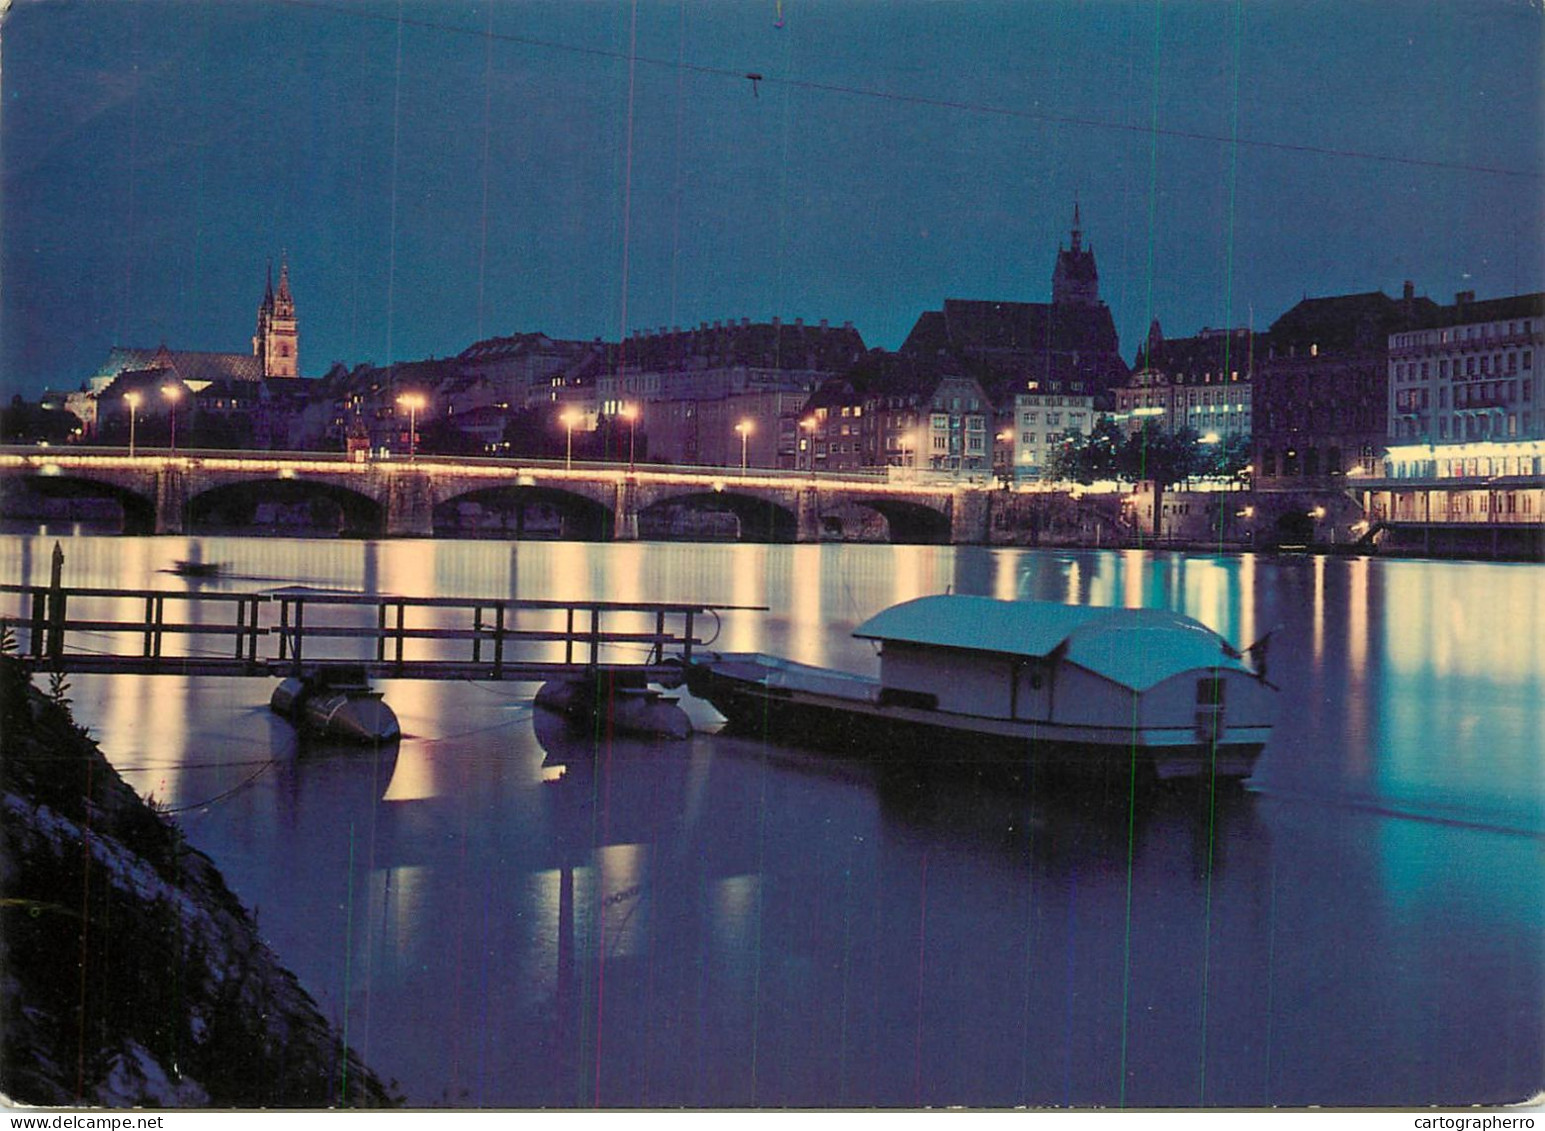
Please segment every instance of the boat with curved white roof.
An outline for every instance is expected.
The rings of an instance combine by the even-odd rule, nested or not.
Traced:
[[[1020,768],[1031,761],[1067,768],[1095,764],[1150,767],[1158,778],[1248,777],[1270,735],[1278,691],[1264,676],[1264,641],[1241,653],[1216,632],[1190,617],[1163,610],[1100,608],[942,594],[920,598],[884,610],[857,627],[853,635],[881,646],[878,678],[811,666],[759,653],[696,656],[687,671],[687,689],[716,706],[733,728],[830,748],[871,751],[930,762],[997,762]]]

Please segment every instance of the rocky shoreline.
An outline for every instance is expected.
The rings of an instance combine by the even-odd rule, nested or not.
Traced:
[[[0,1092],[12,1103],[53,1106],[271,1108],[381,1107],[396,1102],[388,1088],[348,1049],[296,979],[278,961],[210,859],[187,845],[177,827],[134,793],[70,716],[66,684],[55,679],[47,694],[34,687],[21,663],[0,655],[0,964],[4,1002],[0,1006]]]

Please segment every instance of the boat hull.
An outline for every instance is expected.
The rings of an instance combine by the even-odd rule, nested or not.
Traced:
[[[389,742],[400,738],[400,726],[395,714],[377,693],[366,694],[337,692],[315,695],[307,699],[301,713],[302,724],[312,732],[336,740],[357,743]]]
[[[365,686],[340,687],[298,677],[289,677],[282,681],[272,694],[270,706],[274,712],[288,719],[307,733],[327,739],[354,744],[391,742],[400,738],[400,726],[395,714],[378,693]]]
[[[594,678],[582,680],[552,680],[542,685],[535,698],[535,705],[573,719],[587,721],[604,720],[608,727],[619,732],[650,737],[684,739],[690,737],[692,730],[690,719],[672,696],[666,696],[648,687],[598,683]]]
[[[693,665],[687,672],[687,687],[694,695],[711,703],[726,719],[726,730],[912,769],[984,774],[1005,772],[1019,778],[1043,770],[1059,776],[1120,773],[1169,780],[1249,777],[1269,735],[1269,727],[1229,727],[1221,741],[1201,740],[1193,729],[1072,726],[978,717],[885,702],[877,683],[870,684],[871,695],[824,694],[745,677],[754,664],[743,661],[729,666],[735,675],[716,670],[712,662]],[[822,673],[815,676],[864,683],[844,673]]]

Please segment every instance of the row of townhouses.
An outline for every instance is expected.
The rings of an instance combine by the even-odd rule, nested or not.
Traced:
[[[1378,472],[1387,453],[1481,443],[1513,445],[1538,468],[1545,431],[1544,385],[1537,359],[1545,332],[1545,294],[1478,300],[1467,291],[1445,306],[1413,291],[1305,298],[1262,332],[1233,326],[1170,340],[1155,320],[1130,365],[1125,361],[1076,204],[1069,244],[1056,252],[1049,303],[953,299],[920,315],[899,351],[868,349],[852,323],[733,320],[636,332],[619,342],[565,340],[524,332],[480,341],[453,357],[349,368],[337,362],[320,378],[299,377],[299,326],[286,263],[264,291],[250,352],[215,353],[117,347],[78,391],[44,398],[79,417],[83,439],[103,443],[177,443],[193,446],[349,451],[361,458],[419,450],[468,455],[561,456],[681,464],[840,471],[888,467],[923,468],[1025,481],[1039,479],[1062,444],[1109,418],[1131,432],[1149,423],[1211,442],[1248,442],[1257,485],[1288,486]]]

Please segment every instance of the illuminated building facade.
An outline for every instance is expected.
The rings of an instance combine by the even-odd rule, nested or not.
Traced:
[[[1128,432],[1137,432],[1149,416],[1167,433],[1189,429],[1199,436],[1215,436],[1222,440],[1251,435],[1255,337],[1250,329],[1217,330],[1205,328],[1193,338],[1165,339],[1156,320],[1138,357],[1130,380],[1113,392],[1116,415]]]
[[[1094,397],[1034,392],[1016,394],[1013,402],[1012,421],[1003,428],[1008,461],[1015,480],[1037,479],[1041,477],[1056,447],[1071,434],[1090,435],[1096,420]]]
[[[1426,297],[1417,297],[1408,282],[1400,299],[1377,292],[1303,300],[1276,321],[1268,332],[1264,358],[1260,340],[1256,340],[1252,443],[1254,482],[1259,488],[1276,489],[1337,485],[1348,474],[1373,475],[1388,438],[1389,349],[1392,337],[1434,325],[1440,308]]]
[[[1419,443],[1442,445],[1490,440],[1507,441],[1545,438],[1545,374],[1545,294],[1537,293],[1475,302],[1473,292],[1461,292],[1452,306],[1441,307],[1433,325],[1392,334],[1389,344],[1388,379],[1389,442],[1392,446]]]

